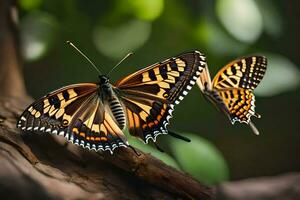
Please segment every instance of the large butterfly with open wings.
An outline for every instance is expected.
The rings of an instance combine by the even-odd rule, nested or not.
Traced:
[[[174,105],[180,102],[196,82],[202,70],[206,64],[204,55],[196,51],[180,55],[152,65],[136,72],[120,80],[115,85],[109,84],[109,78],[105,75],[99,75],[99,83],[84,83],[67,86],[50,93],[36,101],[27,108],[20,117],[17,126],[24,130],[31,130],[51,133],[63,136],[69,141],[73,143],[96,151],[100,150],[113,152],[116,147],[125,146],[129,146],[128,142],[123,131],[127,126],[130,134],[141,139],[147,144],[150,138],[155,142],[158,134],[168,134],[167,126],[172,115]]]
[[[197,83],[206,98],[213,103],[216,107],[227,115],[232,123],[233,124],[237,121],[241,123],[245,123],[249,124],[254,133],[258,135],[259,132],[250,119],[252,115],[260,119],[260,115],[255,112],[255,99],[253,91],[261,81],[266,71],[267,65],[267,59],[262,56],[249,56],[232,61],[219,71],[212,81],[211,80],[207,64],[201,73]]]

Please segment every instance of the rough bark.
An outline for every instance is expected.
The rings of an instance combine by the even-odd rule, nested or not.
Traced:
[[[63,139],[56,136],[28,132],[22,133],[15,126],[18,117],[22,111],[31,101],[26,92],[20,68],[20,61],[15,2],[11,0],[0,0],[0,117],[0,197],[10,197],[10,199],[123,199],[211,199],[211,189],[201,184],[188,175],[178,171],[149,155],[141,152],[141,156],[137,156],[130,148],[118,148],[114,154],[92,152],[73,145],[66,146]]]
[[[20,134],[19,130],[15,128],[16,117],[20,112],[23,107],[19,101],[14,101],[8,102],[7,99],[0,99],[0,114],[1,118],[0,131],[0,193],[5,196],[13,194],[15,198],[24,198],[46,197],[50,199],[100,199],[104,198],[111,199],[172,199],[176,198],[189,199],[209,199],[210,191],[208,188],[203,186],[189,176],[177,171],[158,160],[147,154],[136,156],[134,152],[126,148],[117,149],[113,155],[106,153],[97,153],[84,150],[79,147],[72,145],[65,146],[63,142],[56,140],[59,138],[46,134],[39,134],[28,132]]]

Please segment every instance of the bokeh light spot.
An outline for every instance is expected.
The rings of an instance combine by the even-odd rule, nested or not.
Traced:
[[[147,22],[137,20],[133,20],[126,23],[113,28],[109,27],[99,26],[94,30],[93,38],[96,46],[99,51],[106,56],[112,58],[118,59],[124,56],[128,53],[134,51],[143,45],[147,41],[150,36],[151,32],[151,24]]]
[[[295,66],[289,59],[285,57],[280,55],[270,54],[265,54],[268,59],[268,65],[266,73],[261,83],[255,91],[254,91],[256,95],[263,96],[271,96],[279,94],[288,91],[298,88],[300,84],[300,71],[297,66]]]
[[[262,33],[263,27],[263,22],[261,14],[254,0],[218,0],[216,7],[217,14],[221,22],[229,33],[238,40],[247,43],[252,43],[256,41]]]
[[[21,20],[21,35],[22,49],[22,53],[26,61],[34,61],[39,59],[46,54],[46,53],[54,43],[55,38],[57,29],[56,24],[57,26],[56,20],[50,15],[46,13],[38,11],[39,12],[33,12]]]
[[[120,4],[122,8],[124,11],[132,14],[139,19],[143,20],[152,21],[156,19],[160,16],[164,9],[164,0],[122,0]]]

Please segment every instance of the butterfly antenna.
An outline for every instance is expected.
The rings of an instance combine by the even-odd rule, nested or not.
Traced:
[[[71,42],[69,41],[65,42],[72,47],[84,57],[92,66],[99,74],[100,76],[101,74],[101,72],[100,71],[92,61],[80,50]]]
[[[115,65],[107,74],[107,76],[116,68],[125,60],[133,54],[134,53],[129,52],[131,53],[129,53]]]

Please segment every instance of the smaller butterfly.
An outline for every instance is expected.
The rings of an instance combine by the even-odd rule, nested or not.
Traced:
[[[99,81],[96,83],[83,83],[70,85],[59,89],[50,93],[31,104],[21,115],[17,125],[22,130],[29,130],[51,133],[63,136],[69,141],[73,143],[96,151],[100,150],[113,152],[114,149],[121,146],[126,147],[130,146],[123,132],[127,126],[130,134],[142,140],[146,143],[150,140],[156,141],[156,137],[161,134],[167,134],[188,141],[188,139],[167,130],[167,126],[171,117],[175,105],[180,103],[195,83],[206,64],[204,55],[196,51],[189,52],[152,65],[140,70],[121,79],[114,84],[110,84],[108,74],[126,58],[122,59],[107,75],[102,75],[95,65],[78,49],[72,43],[68,43],[86,58],[99,73]]]
[[[250,119],[253,116],[260,118],[261,116],[255,112],[255,99],[253,91],[261,81],[266,71],[267,65],[267,59],[263,56],[249,56],[232,61],[219,71],[212,81],[209,72],[207,64],[201,73],[197,83],[206,98],[216,106],[220,110],[226,114],[233,125],[237,121],[241,123],[245,123],[249,124],[254,133],[258,135],[260,133]]]

